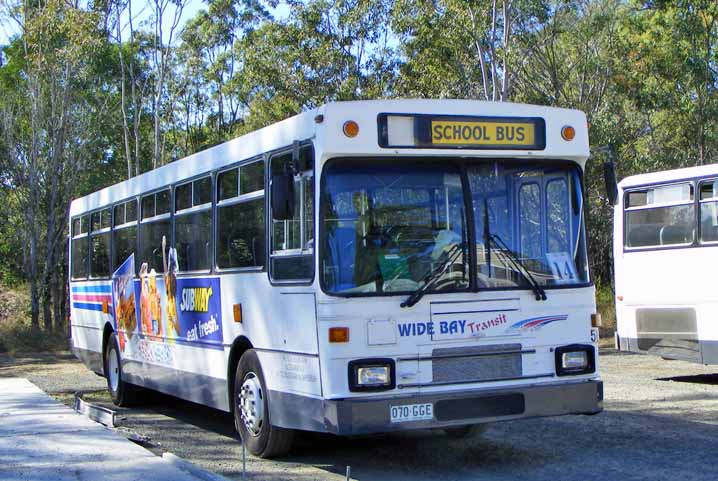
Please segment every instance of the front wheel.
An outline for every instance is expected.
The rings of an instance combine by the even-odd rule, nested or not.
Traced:
[[[251,348],[243,354],[239,362],[235,375],[233,399],[234,399],[234,417],[235,427],[247,449],[253,455],[264,458],[278,457],[287,453],[291,448],[294,431],[271,425],[268,392],[259,360],[255,351]]]
[[[112,333],[108,341],[106,348],[104,370],[109,393],[114,404],[121,407],[129,406],[135,403],[137,399],[138,389],[137,387],[122,380],[122,367],[118,340],[116,334]]]

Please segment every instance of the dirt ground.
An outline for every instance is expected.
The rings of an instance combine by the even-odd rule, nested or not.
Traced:
[[[608,348],[602,348],[599,367],[605,383],[604,413],[594,416],[577,416],[524,420],[492,424],[482,436],[468,441],[450,440],[439,432],[422,431],[413,433],[345,439],[327,435],[301,434],[292,455],[282,460],[268,461],[247,456],[248,480],[344,480],[347,466],[351,466],[352,479],[365,481],[414,480],[503,480],[526,479],[554,481],[558,479],[655,480],[718,480],[718,468],[712,462],[718,449],[718,366],[703,366],[653,357],[620,353]],[[157,394],[143,407],[118,410],[120,429],[150,438],[148,448],[157,453],[169,451],[202,467],[233,479],[242,479],[242,449],[233,429],[231,417],[225,413]],[[86,390],[85,399],[110,406],[103,379],[90,372],[67,352],[59,355],[39,355],[14,358],[0,357],[0,375],[25,377],[65,402],[71,403],[75,391]]]

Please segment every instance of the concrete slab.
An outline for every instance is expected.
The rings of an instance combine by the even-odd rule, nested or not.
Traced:
[[[157,456],[128,440],[116,432],[92,421],[56,401],[25,379],[15,378],[0,378],[0,481],[69,480],[146,481],[164,480],[181,481],[198,481],[207,478]]]

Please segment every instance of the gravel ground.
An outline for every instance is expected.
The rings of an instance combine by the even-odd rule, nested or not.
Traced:
[[[482,437],[466,441],[453,441],[437,432],[429,432],[346,439],[326,435],[302,434],[291,456],[280,461],[266,461],[247,456],[248,480],[343,480],[347,464],[351,466],[352,479],[364,481],[443,480],[512,480],[522,478],[551,481],[559,479],[652,480],[718,480],[718,467],[712,464],[718,450],[718,366],[704,366],[602,349],[600,361],[605,387],[604,412],[598,415],[535,419],[492,424]],[[121,428],[151,438],[155,453],[169,451],[202,467],[234,479],[241,479],[241,447],[233,431],[231,417],[221,412],[158,394],[146,407],[118,410]],[[0,357],[0,376],[25,376],[46,391],[69,403],[75,390],[93,391],[84,398],[108,405],[103,379],[91,373],[67,353],[57,356],[40,355],[13,359]]]

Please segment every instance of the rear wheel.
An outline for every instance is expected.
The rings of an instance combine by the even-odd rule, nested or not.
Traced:
[[[135,386],[126,382],[122,378],[122,367],[118,340],[114,332],[108,340],[105,353],[105,363],[104,370],[109,392],[112,400],[115,405],[122,407],[130,406],[136,402],[139,389]]]
[[[479,436],[485,432],[488,427],[488,424],[477,424],[473,425],[468,425],[448,428],[444,428],[444,432],[448,437],[456,439],[466,439]]]
[[[233,402],[235,427],[247,449],[251,454],[264,458],[277,457],[287,453],[291,448],[294,432],[290,430],[272,426],[270,417],[268,392],[259,360],[255,351],[251,348],[243,354],[239,362],[235,375]]]

